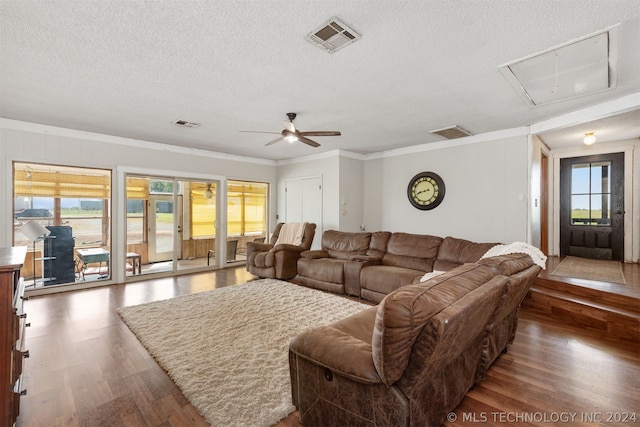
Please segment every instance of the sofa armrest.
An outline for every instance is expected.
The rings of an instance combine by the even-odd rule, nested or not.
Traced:
[[[346,294],[354,296],[361,297],[361,273],[362,269],[368,266],[378,265],[381,264],[381,258],[364,256],[364,255],[362,256],[355,256],[349,261],[345,262],[344,267],[344,288]]]
[[[371,344],[363,341],[341,330],[328,326],[323,326],[306,330],[294,338],[290,343],[290,351],[297,356],[308,360],[317,365],[325,367],[335,373],[361,383],[370,384],[381,384],[382,381],[375,368],[372,355]]]
[[[359,255],[352,257],[351,260],[354,261],[366,263],[369,265],[377,265],[381,264],[382,260],[380,257],[377,257],[365,255]]]
[[[299,254],[305,251],[304,247],[288,244],[278,244],[271,249],[271,251],[276,252],[280,252],[284,251],[297,253]]]
[[[329,253],[323,250],[309,250],[301,253],[301,257],[309,259],[316,259],[327,258],[331,257]]]
[[[253,252],[266,252],[272,249],[273,245],[267,243],[253,242],[247,242],[246,247],[247,255]]]

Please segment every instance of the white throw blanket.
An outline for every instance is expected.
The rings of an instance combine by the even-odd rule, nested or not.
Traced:
[[[289,244],[297,246],[301,245],[304,231],[307,224],[305,221],[304,223],[287,223],[283,224],[280,230],[276,245],[281,244]]]
[[[524,242],[514,242],[504,245],[497,245],[488,250],[481,258],[487,258],[495,256],[517,253],[523,253],[529,255],[535,263],[543,269],[545,269],[547,257],[537,248]]]
[[[420,282],[423,282],[428,280],[434,277],[436,277],[446,272],[444,271],[440,271],[434,270],[436,271],[429,272],[424,274],[420,280]]]

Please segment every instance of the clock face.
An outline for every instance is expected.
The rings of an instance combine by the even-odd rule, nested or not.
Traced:
[[[429,210],[438,206],[444,198],[445,190],[444,182],[440,176],[432,172],[422,172],[413,177],[410,181],[407,189],[407,193],[409,200],[414,207],[423,210]]]

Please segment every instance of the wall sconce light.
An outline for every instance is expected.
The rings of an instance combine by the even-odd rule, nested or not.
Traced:
[[[596,138],[594,132],[587,132],[589,133],[585,133],[584,139],[583,141],[585,145],[592,145],[596,142]]]

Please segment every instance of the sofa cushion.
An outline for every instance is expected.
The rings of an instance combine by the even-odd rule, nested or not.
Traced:
[[[392,233],[385,231],[372,232],[369,248],[366,254],[371,257],[378,258],[382,259],[385,254],[387,250],[387,245]]]
[[[418,278],[422,277],[425,273],[422,271],[393,266],[374,265],[363,268],[360,274],[360,287],[366,289],[384,294],[388,294],[401,287],[413,283]]]
[[[404,286],[386,296],[378,306],[373,336],[372,347],[374,364],[378,373],[385,384],[392,385],[401,377],[408,363],[414,342],[425,324],[430,318],[458,300],[463,296],[491,280],[494,276],[493,270],[486,265],[472,264],[467,264],[425,282]]]
[[[477,243],[462,239],[451,237],[449,236],[444,239],[441,244],[438,251],[437,257],[434,263],[433,270],[447,271],[458,266],[467,263],[477,262],[487,251],[499,243]]]
[[[347,261],[343,259],[327,258],[314,259],[304,258],[299,258],[297,265],[298,275],[311,278],[320,281],[342,284],[344,283],[344,265]]]
[[[269,268],[274,266],[275,262],[275,254],[271,250],[266,252],[258,252],[252,257],[252,261],[255,266],[259,268]]]
[[[328,253],[331,257],[341,259],[350,259],[356,255],[365,255],[368,249],[371,238],[371,233],[366,232],[358,233],[342,232],[334,230],[328,230],[323,233],[322,242],[322,249]]]
[[[390,237],[387,246],[387,251],[382,260],[384,265],[403,267],[410,269],[428,272],[433,270],[433,263],[438,253],[438,249],[443,239],[436,236],[401,233],[393,233]]]

